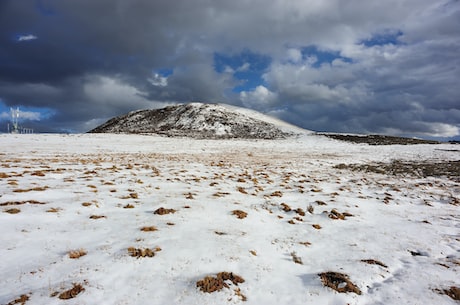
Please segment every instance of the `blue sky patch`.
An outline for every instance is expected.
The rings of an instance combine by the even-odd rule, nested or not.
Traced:
[[[381,33],[375,34],[370,38],[362,41],[359,43],[363,44],[367,47],[378,46],[386,45],[390,44],[397,45],[403,44],[399,41],[399,37],[403,35],[403,31],[397,30],[399,31],[388,31]]]
[[[229,55],[218,53],[214,53],[214,68],[219,73],[233,73],[233,75],[237,80],[241,81],[240,84],[233,88],[233,92],[249,91],[264,83],[262,76],[270,65],[272,60],[269,56],[258,54],[247,50],[235,55]]]

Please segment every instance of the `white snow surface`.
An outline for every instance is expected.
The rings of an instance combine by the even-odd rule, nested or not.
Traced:
[[[460,206],[451,203],[460,198],[459,183],[444,177],[417,178],[409,176],[393,176],[334,168],[339,163],[389,162],[396,159],[442,161],[459,160],[458,146],[445,144],[436,145],[374,146],[341,142],[314,135],[282,140],[202,140],[144,135],[100,134],[59,135],[55,134],[17,135],[0,134],[0,153],[0,304],[8,304],[27,294],[27,304],[457,304],[454,300],[439,291],[460,285]],[[318,274],[327,270],[347,274],[363,293],[339,293],[323,285]],[[224,271],[240,275],[245,281],[211,293],[202,292],[196,285],[197,281]],[[154,257],[130,257],[128,247],[156,249]],[[57,295],[80,283],[84,290],[69,300],[61,300]],[[353,214],[343,220],[331,219],[328,215],[332,209]],[[69,258],[68,251],[84,249],[87,254],[76,259]],[[177,210],[173,214],[157,215],[153,212],[161,207]],[[247,217],[239,219],[231,213],[236,210],[247,212]],[[361,262],[371,259],[384,263],[387,267]],[[158,231],[146,232],[139,230],[145,226],[155,226]],[[16,214],[7,213],[12,207],[21,210]],[[289,205],[293,210],[285,212],[282,203]],[[294,211],[300,208],[305,212],[304,217]],[[91,220],[92,215],[105,217]],[[303,264],[293,262],[296,256]]]

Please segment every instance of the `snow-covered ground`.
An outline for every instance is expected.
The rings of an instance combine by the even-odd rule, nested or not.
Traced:
[[[454,180],[443,177],[416,178],[355,171],[334,165],[356,163],[429,160],[435,162],[460,159],[459,147],[454,145],[369,146],[341,142],[314,135],[285,140],[197,140],[135,135],[86,134],[74,135],[21,135],[1,134],[0,139],[0,304],[62,304],[456,304],[455,300],[442,292],[460,286],[460,184]],[[220,272],[232,272],[245,280],[238,284],[227,281],[227,287],[213,293],[201,292],[196,282]],[[319,274],[328,271],[346,274],[362,293],[340,293],[322,284]],[[142,249],[145,255],[152,249],[153,257],[131,257],[128,248]],[[77,258],[69,258],[69,251],[80,250],[87,254]],[[162,207],[176,212],[163,215],[153,213]],[[246,217],[238,219],[235,210],[246,212]]]

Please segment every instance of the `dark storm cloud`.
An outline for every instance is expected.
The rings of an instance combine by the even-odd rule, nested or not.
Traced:
[[[55,114],[46,123],[53,130],[84,131],[114,115],[140,108],[158,107],[171,103],[195,100],[224,102],[246,106],[276,115],[307,128],[332,131],[363,132],[384,132],[425,136],[454,136],[459,134],[459,54],[460,3],[455,1],[408,0],[368,1],[304,1],[273,1],[139,0],[48,0],[2,0],[0,4],[0,102],[7,106],[31,106],[53,109]],[[247,53],[269,59],[264,73],[244,82],[237,66],[232,69],[216,68],[215,57],[232,59]],[[251,76],[251,61],[243,66]],[[243,83],[255,85],[250,88],[241,87]],[[235,92],[234,88],[243,88],[243,92]]]

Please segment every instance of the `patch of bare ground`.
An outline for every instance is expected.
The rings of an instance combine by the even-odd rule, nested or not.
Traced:
[[[56,213],[60,211],[61,209],[62,208],[57,208],[53,207],[47,210],[46,211],[46,212],[51,213]]]
[[[161,207],[157,209],[154,212],[154,214],[159,215],[164,215],[174,213],[177,211],[174,209],[167,209],[163,207]]]
[[[385,268],[387,268],[389,267],[380,261],[373,259],[364,259],[360,261],[368,264],[377,265],[378,265]]]
[[[333,167],[339,169],[347,169],[355,171],[373,172],[375,173],[399,176],[404,176],[408,175],[418,177],[434,177],[445,176],[455,181],[460,181],[460,160],[454,161],[436,162],[438,161],[409,161],[395,160],[390,163],[379,163],[357,164],[339,164]]]
[[[246,217],[247,217],[248,214],[245,212],[241,210],[233,210],[232,212],[232,216],[233,215],[237,216],[238,219],[242,219]]]
[[[25,294],[22,294],[20,297],[8,303],[7,305],[17,305],[15,304],[25,305],[28,300],[29,300],[29,296]]]
[[[324,272],[317,275],[319,275],[324,286],[331,288],[336,291],[340,293],[345,293],[352,292],[361,295],[361,292],[359,288],[349,280],[349,277],[345,274],[340,273],[336,272]]]
[[[320,230],[322,228],[321,225],[317,224],[313,224],[312,227],[318,230]]]
[[[209,293],[222,290],[224,288],[230,288],[230,283],[237,286],[241,283],[244,283],[245,281],[242,277],[231,272],[219,272],[215,277],[211,276],[207,276],[200,280],[196,281],[196,287],[200,289],[202,292]],[[240,292],[242,291],[238,288],[235,288],[234,292],[242,301],[246,301],[247,297]]]
[[[440,294],[444,294],[448,296],[454,300],[459,301],[460,301],[460,288],[455,286],[452,286],[448,289],[434,289],[434,291]]]
[[[68,253],[69,258],[73,259],[77,259],[83,256],[87,255],[87,251],[83,249],[79,249],[75,250],[70,250]]]
[[[130,204],[126,204],[128,205],[123,206],[123,208],[128,209],[133,209],[134,207],[134,205]]]
[[[63,292],[58,295],[58,298],[61,299],[65,300],[75,298],[76,296],[86,290],[84,288],[81,284],[77,283],[73,283],[73,287],[70,289]]]
[[[107,218],[106,216],[102,215],[92,215],[88,218],[92,219],[96,219]]]

